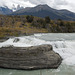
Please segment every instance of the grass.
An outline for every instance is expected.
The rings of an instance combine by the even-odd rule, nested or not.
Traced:
[[[25,23],[25,25],[24,26],[20,26],[21,24],[20,22],[17,23],[16,24],[15,26],[8,25],[8,26],[3,26],[3,27],[0,27],[0,38],[3,38],[8,36],[19,36],[19,35],[33,34],[33,33],[47,33],[48,32],[47,29],[41,28],[40,29],[39,28],[33,27],[31,26],[31,23]],[[26,26],[25,26],[26,25]]]

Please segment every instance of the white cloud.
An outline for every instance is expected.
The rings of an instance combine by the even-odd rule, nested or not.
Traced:
[[[35,5],[35,4],[28,2],[30,1],[18,0],[0,0],[0,6],[3,6],[1,7],[6,6],[10,9],[13,9],[15,6],[17,9],[18,4],[19,5],[23,7],[34,7]]]
[[[58,9],[67,9],[71,11],[75,12],[75,7],[74,9],[75,5],[75,1],[73,0],[59,0],[61,1],[57,0],[54,0],[53,6],[51,7]]]
[[[31,2],[37,5],[38,4],[47,4],[51,7],[58,9],[67,9],[71,11],[75,12],[75,7],[74,9],[75,5],[75,0],[29,0]],[[28,0],[26,0],[24,0],[26,1]]]

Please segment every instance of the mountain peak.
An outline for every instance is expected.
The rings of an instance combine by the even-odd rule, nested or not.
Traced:
[[[36,6],[41,6],[50,7],[46,4],[40,4],[38,5]]]
[[[42,5],[42,4],[38,5],[35,7],[44,8],[51,8],[46,4]]]
[[[32,8],[35,9],[36,11],[43,10],[54,10],[46,4],[42,5],[41,3],[40,5],[38,5]]]
[[[43,5],[39,4],[41,5],[38,5],[34,7],[28,8],[30,7],[26,8],[25,8],[21,10],[15,11],[17,12],[12,13],[12,15],[31,15],[39,17],[44,17],[48,16],[52,19],[56,19],[69,20],[75,20],[75,14],[71,12],[67,11],[66,13],[63,9],[62,11],[54,9],[48,6],[47,4]]]

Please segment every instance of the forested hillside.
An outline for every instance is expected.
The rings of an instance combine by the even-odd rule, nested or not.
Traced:
[[[31,16],[27,16],[29,15],[25,16],[26,15],[21,16],[10,16],[0,15],[0,38],[1,38],[9,36],[18,36],[31,34],[36,33],[49,33],[47,32],[52,33],[52,32],[55,33],[65,33],[65,32],[67,33],[70,32],[68,33],[75,32],[75,21],[64,21],[60,19],[56,20],[51,20],[48,16],[44,18],[42,18]]]

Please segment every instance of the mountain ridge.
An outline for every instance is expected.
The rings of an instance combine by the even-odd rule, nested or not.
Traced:
[[[56,19],[69,20],[75,20],[75,13],[72,12],[67,10],[57,10],[52,8],[45,4],[46,5],[38,5],[34,7],[33,7],[28,8],[30,7],[26,8],[13,12],[11,15],[31,15],[39,17],[44,17],[48,16],[52,19]]]
[[[3,15],[9,14],[13,12],[12,10],[7,7],[0,7],[0,14]]]
[[[56,19],[62,19],[62,20],[72,20],[72,21],[75,21],[75,13],[72,12],[68,10],[65,9],[59,10],[49,7],[47,4],[42,5],[41,4],[34,7],[26,7],[26,8],[20,8],[20,6],[18,5],[17,9],[16,8],[14,10],[17,10],[17,11],[15,11],[13,12],[14,11],[8,8],[6,5],[5,7],[0,7],[0,14],[2,14],[2,15],[33,15],[33,16],[41,17],[43,18],[47,16],[49,16],[51,19],[56,20]],[[18,9],[18,10],[17,9]]]

